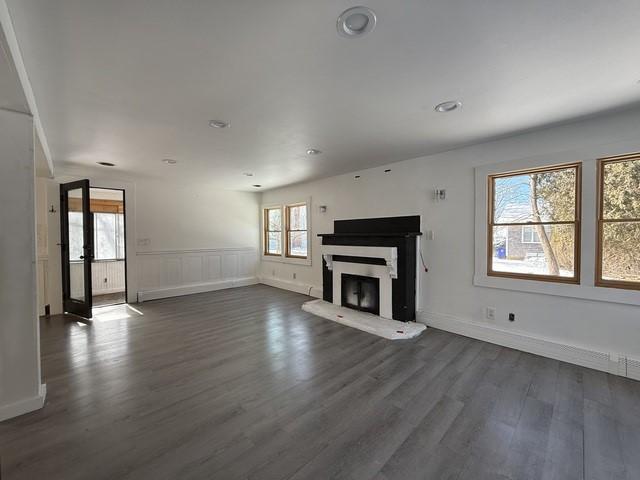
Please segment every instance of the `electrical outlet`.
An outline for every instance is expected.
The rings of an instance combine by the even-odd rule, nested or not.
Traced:
[[[508,318],[510,322],[514,322],[515,320],[515,313],[509,313]]]
[[[494,321],[495,320],[496,310],[494,307],[486,307],[486,313],[485,311],[486,317],[486,319]]]

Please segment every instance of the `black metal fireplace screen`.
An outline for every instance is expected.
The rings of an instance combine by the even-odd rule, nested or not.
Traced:
[[[341,280],[342,306],[365,312],[379,315],[379,279],[377,278],[347,274],[342,274]]]

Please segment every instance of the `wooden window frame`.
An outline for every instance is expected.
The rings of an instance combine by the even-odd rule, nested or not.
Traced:
[[[580,284],[581,248],[581,223],[582,183],[582,162],[571,163],[524,169],[488,175],[487,182],[488,205],[487,210],[487,276],[568,284]],[[534,226],[537,225],[574,225],[574,277],[565,277],[550,275],[545,275],[503,272],[493,270],[493,229],[497,226]],[[523,175],[569,169],[575,169],[575,216],[573,221],[537,222],[528,222],[494,223],[494,212],[495,202],[494,189],[495,179]]]
[[[286,258],[301,259],[308,259],[309,250],[308,246],[309,242],[308,218],[309,212],[308,202],[299,202],[301,203],[290,204],[286,205],[284,210],[285,214],[285,233],[284,238],[285,244],[285,254]],[[307,254],[303,256],[299,255],[295,255],[291,254],[290,249],[289,234],[292,232],[306,232],[307,236]],[[290,227],[290,212],[291,208],[300,207],[305,206],[307,217],[307,228],[303,230],[292,230]]]
[[[263,255],[273,257],[281,257],[283,250],[283,240],[282,235],[283,231],[282,229],[283,215],[282,217],[283,210],[282,206],[273,206],[269,207],[263,207]],[[268,216],[270,210],[280,210],[281,214],[281,221],[280,230],[269,230],[269,221]],[[276,233],[276,232],[280,234],[280,240],[281,244],[280,253],[273,253],[268,251],[268,247],[269,233]]]
[[[607,280],[602,278],[603,268],[603,236],[605,223],[629,223],[640,222],[640,218],[620,219],[604,219],[604,169],[607,164],[618,163],[635,160],[640,160],[640,152],[636,153],[606,157],[598,159],[597,170],[597,205],[596,247],[595,286],[599,287],[614,288],[629,290],[640,290],[640,282],[632,282],[620,280]]]

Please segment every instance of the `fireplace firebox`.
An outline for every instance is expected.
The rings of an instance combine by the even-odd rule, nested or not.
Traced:
[[[380,311],[380,300],[379,295],[380,291],[379,280],[378,278],[347,274],[342,273],[341,278],[342,306],[361,311],[379,315]]]

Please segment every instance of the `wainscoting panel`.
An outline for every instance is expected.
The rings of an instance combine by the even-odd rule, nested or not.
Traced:
[[[222,249],[191,250],[159,252],[137,252],[137,259],[139,275],[138,301],[142,301],[216,290],[257,283],[256,273],[258,264],[258,253],[256,249],[250,248],[226,248]]]
[[[92,290],[94,295],[101,295],[121,292],[125,291],[125,261],[94,261],[92,264]],[[83,262],[73,262],[71,265],[70,275],[76,280],[71,282],[71,285],[82,286]],[[71,291],[73,297],[81,296],[85,292],[79,291]]]
[[[221,256],[217,255],[207,255],[205,258],[207,267],[206,271],[210,280],[220,280],[222,277],[222,261]]]
[[[125,282],[125,261],[108,261],[102,262],[98,261],[94,261],[92,265],[92,277],[93,281],[92,286],[94,295],[109,294],[109,293],[124,292],[126,287]]]
[[[230,254],[223,257],[223,277],[226,278],[232,277],[231,278],[238,276],[238,254]]]

